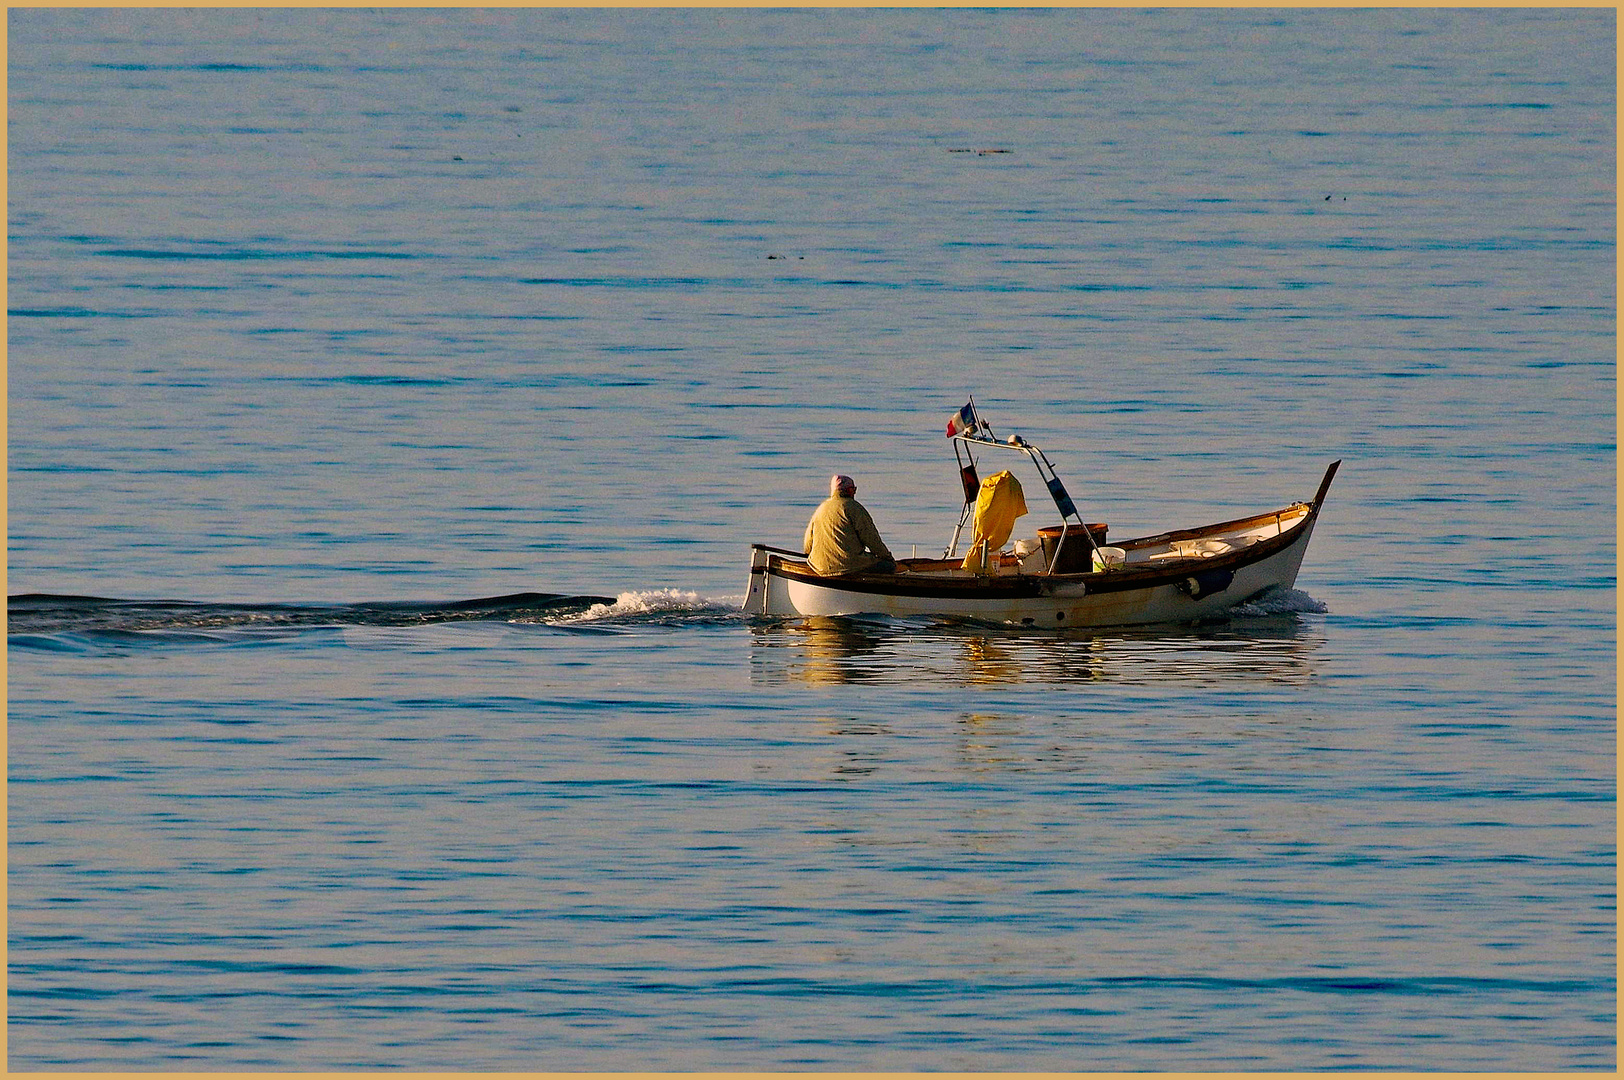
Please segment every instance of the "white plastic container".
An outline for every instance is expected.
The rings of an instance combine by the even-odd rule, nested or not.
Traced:
[[[1124,549],[1113,547],[1099,547],[1092,553],[1092,567],[1094,572],[1121,568],[1125,563],[1126,553]]]

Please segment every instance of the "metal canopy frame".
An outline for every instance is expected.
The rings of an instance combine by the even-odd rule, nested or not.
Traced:
[[[965,495],[965,503],[951,541],[942,558],[953,558],[963,530],[973,516],[980,486],[976,468],[974,446],[992,447],[1020,452],[1026,455],[1044,482],[1061,516],[1061,535],[1044,574],[1053,574],[1070,531],[1067,527],[1069,521],[1074,519],[1091,551],[1098,552],[1098,546],[1051,463],[1042,450],[1018,435],[1012,435],[1006,440],[999,440],[975,410],[972,398],[970,406],[974,422],[967,431],[951,435]]]

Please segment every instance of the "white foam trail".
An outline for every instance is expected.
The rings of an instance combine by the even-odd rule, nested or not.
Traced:
[[[1282,589],[1235,607],[1228,613],[1233,617],[1244,618],[1296,613],[1328,613],[1328,607],[1305,592],[1295,589]]]
[[[694,592],[675,589],[653,590],[637,590],[620,593],[612,604],[595,604],[585,611],[548,621],[563,624],[590,622],[637,617],[669,615],[706,615],[739,612],[743,596],[733,597],[707,598]]]

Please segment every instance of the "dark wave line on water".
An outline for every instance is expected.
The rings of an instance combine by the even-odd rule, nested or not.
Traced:
[[[838,981],[796,977],[723,979],[701,985],[655,980],[629,984],[641,992],[695,993],[746,992],[789,997],[889,997],[937,1000],[1016,993],[1069,998],[1114,991],[1194,990],[1222,993],[1290,993],[1359,996],[1377,995],[1414,996],[1474,994],[1506,995],[1575,994],[1605,992],[1614,988],[1611,980],[1569,979],[1525,979],[1448,976],[1429,977],[1293,976],[1254,979],[1176,974],[1104,976],[1068,981],[1007,980],[986,984],[957,980]]]
[[[199,261],[234,262],[280,260],[412,260],[426,257],[419,253],[370,250],[266,250],[244,249],[197,251],[162,249],[142,249],[114,248],[98,252],[102,257],[171,261]]]
[[[127,599],[34,593],[8,597],[8,636],[72,633],[128,633],[146,631],[188,631],[233,628],[301,628],[327,626],[405,626],[475,620],[520,621],[585,613],[600,605],[614,605],[616,598],[592,595],[524,592],[464,600],[343,603],[339,604],[218,603],[160,599]]]
[[[611,983],[588,985],[566,977],[528,981],[525,987],[530,993],[587,996],[607,989],[614,993],[660,996],[709,996],[732,994],[799,999],[863,998],[926,1001],[959,1000],[1017,995],[1081,1002],[1094,995],[1191,991],[1224,994],[1291,994],[1342,997],[1390,997],[1483,996],[1518,999],[1540,996],[1569,997],[1610,992],[1614,981],[1603,979],[1528,979],[1457,976],[1291,976],[1252,979],[1191,974],[1102,976],[1072,980],[1012,979],[990,983],[973,980],[906,979],[854,981],[799,977],[729,977],[692,981],[629,973]],[[368,970],[347,965],[208,960],[176,960],[169,965],[175,970],[267,976],[289,975],[348,978],[366,976]],[[13,987],[12,997],[35,1000],[92,999],[116,997],[118,990],[69,986]],[[386,981],[376,987],[381,994],[451,996],[488,992],[480,987],[391,985]],[[215,995],[204,989],[192,999],[205,1001]],[[21,971],[32,974],[32,965],[22,965]],[[301,996],[284,990],[278,996]]]

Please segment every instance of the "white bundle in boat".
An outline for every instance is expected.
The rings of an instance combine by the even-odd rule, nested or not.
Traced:
[[[1126,562],[1126,550],[1116,547],[1099,547],[1092,552],[1092,567],[1094,572],[1121,568]]]
[[[1046,562],[1040,538],[1032,538],[1017,540],[1014,546],[1014,552],[1020,563],[1020,573],[1042,573],[1046,568]]]

